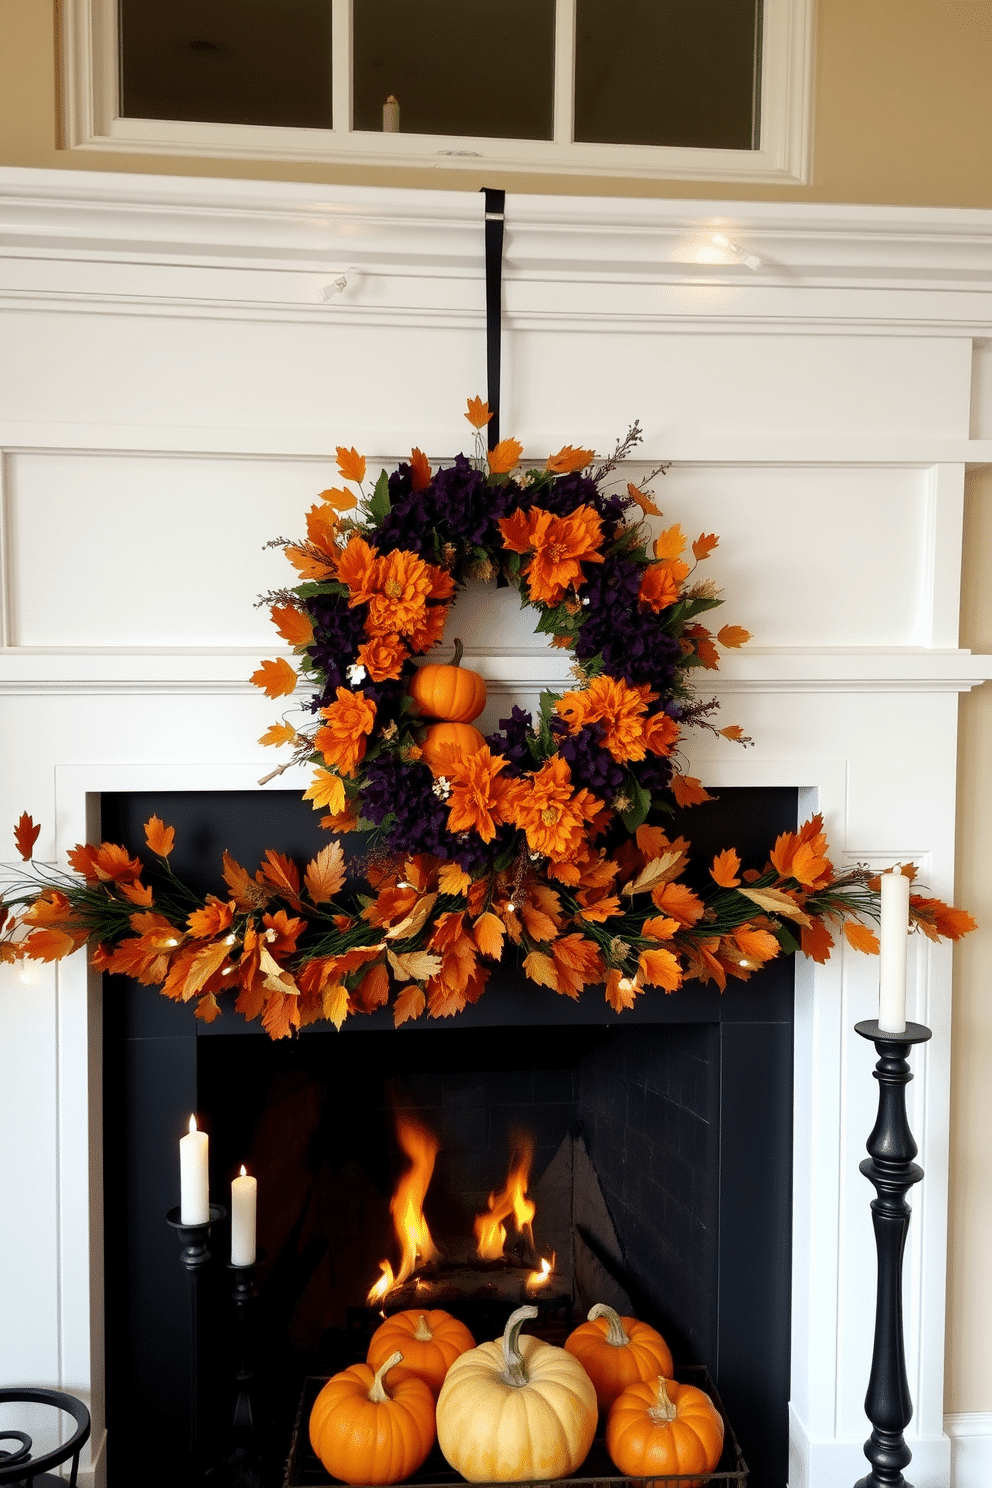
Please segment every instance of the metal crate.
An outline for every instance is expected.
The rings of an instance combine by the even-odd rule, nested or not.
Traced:
[[[747,1487],[748,1469],[716,1390],[705,1366],[687,1366],[675,1370],[676,1379],[704,1390],[714,1402],[724,1421],[725,1433],[723,1453],[715,1471],[706,1475],[670,1475],[654,1478],[629,1478],[619,1473],[610,1460],[602,1433],[598,1434],[578,1476],[534,1484],[528,1488],[654,1488],[688,1488],[694,1484]],[[336,1488],[337,1480],[331,1478],[310,1448],[308,1426],[312,1406],[327,1378],[309,1377],[305,1383],[292,1435],[283,1488]],[[415,1488],[450,1488],[465,1481],[445,1460],[436,1445],[422,1466],[407,1482]],[[507,1488],[506,1484],[493,1484],[480,1488]]]

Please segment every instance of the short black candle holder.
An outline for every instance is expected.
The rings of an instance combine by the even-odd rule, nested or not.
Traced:
[[[866,1147],[870,1157],[860,1163],[860,1170],[877,1189],[871,1207],[877,1254],[877,1284],[874,1344],[865,1409],[873,1428],[863,1450],[873,1468],[854,1488],[911,1488],[902,1473],[913,1457],[903,1435],[913,1411],[905,1365],[902,1292],[903,1257],[911,1210],[905,1196],[909,1189],[923,1178],[923,1169],[913,1162],[918,1150],[907,1119],[905,1087],[913,1077],[907,1058],[912,1045],[930,1040],[932,1031],[920,1024],[908,1023],[903,1033],[881,1031],[875,1019],[855,1024],[857,1034],[874,1043],[879,1058],[873,1074],[879,1085],[878,1115]]]
[[[199,1382],[198,1375],[199,1345],[198,1302],[199,1279],[201,1270],[210,1260],[208,1242],[211,1226],[226,1217],[227,1211],[222,1205],[209,1204],[209,1218],[204,1224],[183,1224],[180,1207],[172,1208],[166,1215],[167,1222],[175,1229],[181,1246],[180,1260],[187,1275],[189,1310],[189,1455],[194,1470],[198,1467],[200,1454],[199,1427]]]

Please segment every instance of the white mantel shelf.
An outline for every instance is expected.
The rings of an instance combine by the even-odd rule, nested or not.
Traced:
[[[419,445],[436,461],[470,445],[464,398],[485,391],[483,205],[481,194],[0,168],[0,802],[0,830],[27,809],[43,826],[38,857],[55,862],[93,827],[104,790],[251,790],[276,760],[256,742],[288,700],[269,701],[247,681],[261,659],[283,653],[255,596],[293,580],[268,539],[299,533],[314,494],[335,481],[334,447],[356,445],[376,468]],[[992,212],[508,195],[506,205],[502,426],[536,463],[566,442],[608,453],[636,417],[645,429],[639,461],[673,463],[654,487],[667,522],[721,535],[705,571],[723,592],[726,621],[749,628],[755,641],[697,681],[756,742],[746,751],[706,734],[686,745],[693,770],[712,785],[797,786],[803,811],[823,811],[834,860],[888,865],[912,855],[932,892],[953,899],[958,696],[992,677],[992,660],[958,648],[965,471],[992,463]],[[101,1254],[100,989],[79,956],[38,971],[30,996],[0,967],[0,1128],[19,1137],[0,1149],[0,1191],[35,1195],[31,1233],[0,1225],[0,1274],[19,1278],[0,1327],[0,1378],[62,1387],[90,1401],[95,1435],[81,1483],[101,1484],[105,1461]],[[797,965],[795,1060],[791,1488],[846,1488],[863,1474],[875,1272],[868,1189],[857,1168],[875,1115],[871,1052],[852,1030],[878,1007],[871,961],[844,951],[823,967]],[[934,1029],[932,1042],[914,1054],[910,1117],[926,1177],[915,1193],[906,1262],[906,1343],[915,1488],[987,1488],[992,1435],[972,1419],[944,1423],[943,1398],[947,1192],[952,985],[950,948],[925,943],[912,949],[908,1015]],[[525,619],[485,597],[493,618],[457,632],[492,684],[494,716],[567,678],[567,657],[548,655]]]

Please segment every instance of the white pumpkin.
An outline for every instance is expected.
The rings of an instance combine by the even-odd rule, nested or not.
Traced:
[[[594,1386],[582,1365],[566,1351],[519,1332],[524,1320],[538,1316],[537,1307],[525,1306],[512,1313],[502,1339],[483,1344],[460,1355],[448,1370],[437,1404],[437,1440],[448,1463],[471,1482],[505,1482],[555,1478],[573,1474],[587,1456],[597,1426],[597,1400]]]

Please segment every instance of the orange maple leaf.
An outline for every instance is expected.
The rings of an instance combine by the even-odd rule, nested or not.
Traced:
[[[738,648],[751,639],[751,633],[741,626],[726,625],[717,632],[717,640],[726,648]]]
[[[59,960],[73,952],[80,943],[76,937],[59,929],[46,927],[33,931],[22,943],[24,954],[30,959],[48,962]]]
[[[718,731],[722,736],[734,742],[740,742],[745,740],[744,732],[741,726],[737,725],[731,725],[723,728]]]
[[[313,626],[309,615],[293,606],[271,606],[271,617],[279,635],[293,646],[307,646],[313,639]]]
[[[394,1026],[399,1027],[407,1021],[414,1020],[421,1016],[426,1006],[426,998],[422,987],[416,983],[412,983],[399,993],[394,1004]]]
[[[724,850],[715,856],[710,872],[711,876],[718,885],[725,888],[734,888],[739,886],[740,882],[739,873],[741,861],[736,851],[732,848]]]
[[[299,870],[292,860],[272,849],[267,849],[262,863],[256,876],[258,882],[267,884],[288,897],[295,898],[299,896],[300,884]]]
[[[22,860],[27,861],[31,859],[34,845],[40,832],[40,825],[34,824],[32,817],[25,811],[20,818],[14,830],[14,840]]]
[[[363,480],[366,472],[366,460],[354,448],[348,449],[338,446],[336,452],[338,469],[343,479],[360,484]]]
[[[384,964],[378,963],[371,966],[358,983],[353,994],[353,999],[357,1007],[367,1012],[373,1011],[376,1007],[384,1005],[388,1001],[389,989],[389,974]]]
[[[664,531],[656,538],[653,548],[655,558],[663,562],[669,562],[679,559],[686,546],[686,540],[680,525],[676,523]]]
[[[486,426],[494,415],[489,409],[488,402],[483,402],[479,396],[467,398],[467,411],[464,415],[473,427],[480,430]]]
[[[813,919],[808,926],[802,927],[800,939],[802,953],[819,964],[825,964],[828,959],[834,943],[833,937],[823,921]]]
[[[303,795],[303,799],[311,801],[314,810],[327,808],[332,816],[339,816],[345,811],[346,799],[343,781],[335,774],[320,768],[315,771],[312,783]]]
[[[412,491],[417,492],[424,490],[430,482],[432,471],[431,466],[426,456],[420,449],[415,447],[411,453],[410,466],[412,477]]]
[[[635,980],[625,976],[619,969],[610,969],[607,974],[605,985],[605,999],[617,1013],[632,1007],[641,989]]]
[[[845,920],[843,924],[843,933],[848,942],[854,949],[867,954],[879,954],[879,939],[870,928],[856,920]]]
[[[144,825],[146,843],[151,852],[163,858],[167,858],[173,850],[175,834],[175,830],[172,826],[167,827],[159,817],[153,815]]]
[[[698,778],[675,773],[671,781],[671,788],[677,804],[681,807],[687,807],[700,804],[713,798],[702,786]]]
[[[554,941],[551,948],[551,954],[557,976],[559,992],[576,1000],[586,984],[601,981],[606,970],[598,946],[576,932]]]
[[[705,907],[701,899],[684,884],[676,882],[668,882],[652,890],[652,901],[663,914],[675,918],[682,925],[686,927],[692,926],[701,919],[705,911]]]
[[[488,462],[490,474],[509,473],[518,465],[522,454],[522,444],[514,438],[509,438],[500,441],[488,454]]]
[[[337,510],[347,510],[357,506],[357,498],[344,488],[329,488],[318,493],[318,499],[323,501],[328,505]]]
[[[644,493],[634,484],[628,482],[627,489],[628,495],[646,515],[661,516],[662,512],[648,493]]]
[[[187,917],[187,926],[194,937],[204,939],[214,936],[227,929],[232,923],[235,906],[233,900],[223,901],[213,894],[209,894],[205,904],[202,908],[191,912]]]
[[[546,467],[548,471],[558,474],[569,473],[583,470],[595,457],[595,451],[565,445],[559,452],[548,459]]]
[[[270,893],[264,888],[225,850],[222,857],[222,876],[230,889],[236,905],[240,910],[248,910],[262,907],[271,897]]]
[[[644,981],[651,985],[662,987],[667,993],[677,990],[682,981],[682,973],[676,956],[671,952],[663,948],[643,950],[639,957],[639,972]]]
[[[324,847],[308,865],[305,871],[304,880],[307,892],[312,902],[316,904],[329,902],[345,883],[344,854],[340,842],[334,842]]]
[[[701,534],[692,544],[692,552],[697,561],[707,558],[719,543],[719,537],[714,534]]]
[[[266,1002],[262,1018],[262,1025],[273,1040],[291,1036],[292,1029],[299,1026],[299,996],[278,992],[273,992]]]
[[[523,968],[528,978],[538,984],[547,986],[556,991],[559,990],[556,970],[554,963],[547,954],[537,951],[531,951],[523,962]]]
[[[480,952],[485,956],[498,961],[502,954],[505,930],[502,922],[492,911],[486,911],[476,920],[473,929],[474,938]]]
[[[296,737],[296,729],[291,725],[285,722],[272,724],[264,735],[259,738],[258,742],[264,746],[281,745],[292,742]]]
[[[439,888],[442,893],[453,895],[465,895],[470,888],[472,882],[469,874],[456,863],[452,862],[445,862],[441,867],[439,873]]]
[[[291,694],[295,689],[298,679],[297,673],[283,657],[274,661],[264,660],[250,679],[251,683],[263,690],[268,697],[273,698]]]
[[[122,882],[118,886],[121,892],[130,902],[150,909],[154,903],[153,891],[150,886],[142,885],[139,880],[130,883]]]

